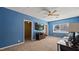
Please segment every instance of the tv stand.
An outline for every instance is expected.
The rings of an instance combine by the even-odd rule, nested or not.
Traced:
[[[36,40],[44,39],[46,36],[43,32],[37,32],[36,35]]]

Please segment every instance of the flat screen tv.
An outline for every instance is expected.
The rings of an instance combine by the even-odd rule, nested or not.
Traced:
[[[40,31],[44,30],[44,24],[41,24],[35,23],[35,30],[39,30]]]

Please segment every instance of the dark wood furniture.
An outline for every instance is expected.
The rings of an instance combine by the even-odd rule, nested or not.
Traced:
[[[37,32],[36,35],[36,40],[44,39],[46,36],[45,34],[41,32]]]
[[[79,51],[79,48],[71,47],[63,45],[60,45],[60,50],[63,51]]]
[[[75,47],[69,46],[65,44],[64,40],[61,41],[63,42],[58,42],[57,45],[57,50],[60,51],[79,51],[79,47]]]

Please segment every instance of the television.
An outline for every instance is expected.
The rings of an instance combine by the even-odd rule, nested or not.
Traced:
[[[39,30],[40,31],[44,30],[44,24],[41,24],[35,23],[35,30]]]

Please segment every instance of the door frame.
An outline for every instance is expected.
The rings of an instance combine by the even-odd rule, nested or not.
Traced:
[[[47,22],[47,33],[49,37],[49,27]]]
[[[33,37],[32,33],[33,35],[32,28],[32,24],[33,24],[31,20],[24,20],[23,23],[23,38],[25,43],[25,22],[28,22],[26,21],[31,22],[31,41]]]
[[[47,37],[48,35],[48,24],[45,24],[46,27],[47,25]],[[45,30],[46,30],[46,29],[45,28]]]

